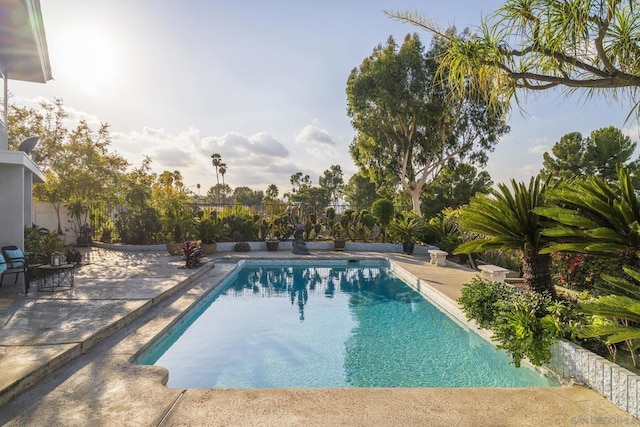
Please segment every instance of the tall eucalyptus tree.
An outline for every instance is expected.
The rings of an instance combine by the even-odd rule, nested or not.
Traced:
[[[355,162],[379,187],[386,186],[395,190],[400,186],[411,198],[414,211],[420,215],[420,197],[424,189],[429,187],[445,166],[465,161],[482,165],[487,161],[486,152],[492,150],[499,137],[509,130],[499,109],[489,111],[482,97],[450,97],[450,86],[434,79],[435,73],[438,68],[436,57],[448,47],[446,38],[436,37],[432,42],[430,50],[426,52],[417,34],[408,34],[400,47],[391,36],[384,46],[380,45],[375,48],[371,56],[365,58],[359,67],[352,70],[347,83],[347,112],[357,133],[350,147],[350,153]],[[455,30],[451,29],[448,33],[452,38]]]

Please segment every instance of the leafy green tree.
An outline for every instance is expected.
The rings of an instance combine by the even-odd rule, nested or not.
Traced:
[[[569,182],[562,183],[549,194],[549,205],[536,208],[535,212],[556,222],[558,224],[544,231],[544,235],[555,242],[544,249],[544,253],[566,251],[612,257],[622,260],[623,265],[640,266],[640,207],[631,178],[627,170],[619,165],[617,169],[618,180],[610,183],[597,176],[589,176]]]
[[[445,165],[465,160],[482,165],[487,161],[486,153],[508,129],[498,108],[489,113],[482,98],[452,97],[446,83],[442,84],[434,79],[438,64],[435,58],[448,47],[447,38],[435,37],[427,53],[418,37],[409,33],[400,47],[391,36],[385,46],[379,45],[359,67],[352,70],[347,83],[347,110],[357,134],[350,146],[350,153],[356,164],[367,172],[377,184],[402,188],[411,198],[414,212],[420,213],[420,197],[424,189],[429,187]]]
[[[562,179],[568,179],[588,174],[585,156],[586,147],[585,140],[580,132],[572,132],[564,135],[556,142],[552,148],[552,154],[545,152],[543,155],[543,168],[539,173],[544,177],[554,177]]]
[[[156,174],[151,171],[151,161],[150,157],[145,157],[140,167],[126,173],[122,183],[123,197],[127,210],[118,214],[114,223],[120,242],[128,244],[148,244],[157,242],[161,230],[160,213],[153,205],[152,192],[152,187],[158,178]]]
[[[225,204],[232,203],[233,199],[233,191],[229,185],[225,184],[217,184],[209,188],[204,199],[206,203],[212,203]]]
[[[298,172],[290,176],[290,181],[293,187],[291,192],[284,195],[288,198],[290,202],[299,203],[306,206],[317,206],[323,208],[329,205],[331,199],[327,188],[313,185],[312,181],[308,175],[303,175],[302,172]]]
[[[245,205],[256,205],[261,203],[265,194],[259,190],[253,190],[245,186],[244,186],[234,188],[233,197],[234,203]]]
[[[490,175],[485,171],[478,172],[476,168],[469,164],[465,163],[451,166],[446,166],[434,181],[430,188],[422,194],[422,213],[425,218],[430,218],[434,217],[445,208],[456,208],[468,203],[471,197],[477,193],[487,193],[489,189],[493,184]]]
[[[319,186],[325,189],[330,196],[332,202],[335,207],[343,194],[344,184],[343,173],[340,165],[332,165],[329,169],[325,170],[323,174],[319,179]]]
[[[42,101],[39,109],[15,106],[11,106],[8,123],[8,132],[11,148],[16,148],[24,138],[37,135],[40,140],[30,156],[46,174],[46,183],[34,186],[34,195],[36,199],[52,203],[58,215],[58,234],[63,232],[60,210],[63,205],[70,204],[81,208],[79,212],[86,212],[89,205],[96,202],[113,202],[121,196],[120,184],[128,163],[123,157],[111,151],[111,141],[108,124],[102,122],[97,130],[92,129],[85,121],[80,121],[73,130],[66,129],[65,122],[68,117],[61,99],[56,99],[54,103]]]
[[[278,197],[279,191],[278,187],[274,184],[270,184],[265,192],[265,196],[263,200],[266,201],[273,201],[277,199]]]
[[[386,239],[386,230],[394,217],[395,213],[395,208],[393,203],[391,200],[384,198],[375,201],[371,206],[371,215],[375,218],[381,229],[382,239],[384,242]]]
[[[39,109],[9,105],[8,126],[9,148],[15,150],[24,139],[34,136],[38,136],[38,143],[31,154],[32,160],[45,172],[50,169],[50,162],[55,158],[57,153],[67,139],[69,131],[65,126],[65,121],[68,117],[62,100],[56,98],[53,103],[47,100],[41,100]]]
[[[211,160],[216,172],[216,186],[211,188],[215,188],[214,189],[219,192],[215,194],[215,203],[222,203],[220,191],[224,189],[224,173],[223,176],[223,187],[220,187],[219,176],[220,168],[222,168],[226,171],[226,165],[222,161],[221,155],[219,153],[215,153],[211,155]]]
[[[359,172],[351,176],[344,188],[345,201],[350,204],[351,208],[357,210],[370,209],[374,201],[378,199],[378,196],[376,190],[376,184],[372,182],[368,176],[361,172]]]
[[[629,162],[636,148],[636,143],[632,142],[630,138],[624,135],[620,129],[611,126],[593,131],[587,141],[587,149],[585,154],[586,160],[595,174],[607,181],[611,181],[617,179],[616,166],[619,164],[623,164],[631,175],[638,175],[638,166],[637,162]]]
[[[308,174],[303,176],[302,172],[298,172],[290,176],[290,182],[292,186],[292,195],[303,191],[308,188],[312,186],[312,182],[310,177]]]
[[[610,126],[593,131],[589,137],[585,138],[578,132],[572,132],[565,135],[552,147],[553,157],[548,153],[544,153],[542,176],[547,176],[565,178],[572,178],[594,174],[599,176],[608,182],[617,179],[616,164],[624,164],[631,175],[638,176],[640,171],[638,161],[630,161],[636,147],[629,137],[624,135],[620,129]]]
[[[37,184],[34,189],[34,194],[37,199],[52,202],[58,214],[58,231],[61,231],[59,212],[62,204],[77,207],[73,225],[77,223],[76,232],[87,225],[84,214],[92,203],[101,202],[112,204],[116,202],[122,194],[121,185],[128,163],[124,158],[110,150],[111,141],[109,131],[109,124],[102,123],[96,132],[82,119],[77,127],[68,133],[64,141],[57,140],[58,144],[47,148],[49,158],[45,169],[47,180],[46,184]]]
[[[481,23],[478,36],[468,37],[452,34],[446,34],[427,18],[413,12],[386,12],[391,17],[412,23],[437,35],[447,37],[451,44],[440,58],[439,75],[448,82],[457,97],[465,97],[470,92],[477,94],[502,108],[505,100],[518,100],[518,90],[537,91],[560,87],[571,93],[580,88],[586,89],[588,95],[600,94],[612,99],[631,99],[638,107],[637,89],[640,84],[640,63],[638,59],[638,49],[640,10],[633,1],[609,0],[572,0],[564,1],[506,0],[503,5]]]
[[[542,232],[548,227],[548,221],[533,210],[546,205],[550,185],[548,181],[541,181],[539,177],[531,178],[528,185],[511,180],[511,190],[506,184],[498,184],[497,189],[490,189],[489,194],[478,194],[471,199],[469,205],[461,208],[459,217],[460,225],[463,230],[478,233],[480,237],[462,244],[453,253],[477,253],[487,250],[496,249],[505,251],[516,250],[520,252],[523,260],[523,278],[526,285],[531,289],[539,293],[548,293],[555,296],[555,289],[552,282],[551,271],[551,254],[541,252],[552,244],[552,240]]]
[[[190,232],[193,224],[194,216],[193,211],[189,209],[188,204],[191,199],[191,195],[183,183],[182,174],[177,170],[172,172],[168,171],[164,171],[152,185],[152,194],[153,206],[159,212],[163,226],[164,239],[168,242],[178,243],[184,241],[186,234]]]

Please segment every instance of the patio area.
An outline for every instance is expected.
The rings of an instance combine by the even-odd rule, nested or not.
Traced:
[[[235,265],[232,261],[241,258],[386,258],[446,297],[455,300],[461,289],[476,273],[451,265],[445,268],[430,264],[427,256],[360,252],[313,251],[309,256],[293,256],[290,251],[237,253],[220,252],[213,255],[217,263],[209,262],[195,270],[177,269],[183,262],[161,252],[133,253],[94,248],[90,252],[91,261],[76,272],[74,289],[49,293],[32,291],[26,296],[21,285],[5,284],[0,288],[0,416],[1,425],[299,425],[565,425],[598,423],[640,425],[638,421],[592,390],[578,385],[550,388],[512,389],[255,389],[172,389],[163,385],[168,373],[164,368],[129,364],[129,359],[202,295],[219,284]]]

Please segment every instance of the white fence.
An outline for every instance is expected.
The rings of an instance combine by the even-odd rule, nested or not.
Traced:
[[[32,217],[33,223],[41,227],[47,228],[51,231],[56,231],[58,228],[58,217],[53,204],[34,200],[32,207]],[[71,226],[67,208],[61,205],[60,212],[60,223],[63,234],[64,244],[68,245],[75,244],[77,237]]]

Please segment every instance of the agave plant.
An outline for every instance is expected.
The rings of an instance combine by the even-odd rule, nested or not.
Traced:
[[[471,199],[469,205],[461,208],[460,217],[460,225],[463,230],[478,233],[478,237],[457,247],[453,254],[479,253],[486,250],[496,249],[504,251],[517,250],[522,255],[523,265],[523,278],[526,285],[534,291],[555,296],[550,269],[552,260],[549,253],[541,252],[553,242],[543,232],[548,225],[549,221],[537,214],[535,208],[545,206],[547,193],[552,185],[549,180],[542,181],[539,177],[531,178],[528,186],[521,182],[511,181],[511,188],[504,184],[499,184],[497,189],[491,189],[488,194],[478,194]]]

